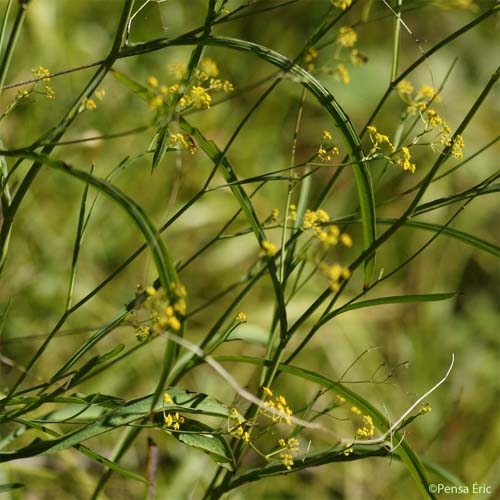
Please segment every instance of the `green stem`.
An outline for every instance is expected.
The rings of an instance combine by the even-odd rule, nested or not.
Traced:
[[[391,76],[390,80],[391,82],[396,79],[398,71],[398,67],[400,47],[400,41],[401,19],[401,7],[404,0],[396,0],[395,5],[395,13],[396,15],[394,19],[393,46],[392,57]]]
[[[1,95],[3,87],[13,54],[22,26],[30,0],[24,2],[20,2],[19,6],[5,51],[5,52],[0,63],[0,95]],[[3,21],[1,37],[3,39],[7,21],[8,14],[12,3],[10,1],[6,8],[4,20]]]

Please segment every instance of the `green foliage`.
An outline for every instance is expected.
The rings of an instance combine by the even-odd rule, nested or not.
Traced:
[[[0,301],[0,433],[1,491],[13,496],[92,498],[224,498],[297,498],[307,479],[310,498],[437,498],[432,484],[497,486],[487,468],[496,460],[489,441],[499,409],[485,400],[498,389],[495,375],[497,338],[491,332],[498,289],[490,271],[500,251],[492,236],[499,172],[494,165],[491,97],[500,74],[492,65],[490,35],[499,3],[344,0],[248,1],[244,0],[80,2],[2,1],[0,35]]]

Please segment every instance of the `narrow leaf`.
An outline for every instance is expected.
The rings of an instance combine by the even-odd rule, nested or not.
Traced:
[[[162,125],[158,130],[156,134],[156,143],[152,163],[152,172],[158,166],[162,159],[168,147],[169,131],[168,127],[166,125]]]
[[[421,302],[432,302],[448,300],[457,296],[457,292],[452,292],[450,293],[443,293],[427,294],[411,295],[391,296],[383,297],[357,302],[343,306],[333,311],[322,320],[322,323],[327,321],[336,316],[348,311],[368,307],[376,306],[386,304],[408,303]]]
[[[152,91],[145,86],[133,80],[123,73],[115,69],[111,69],[111,73],[118,81],[126,86],[130,90],[137,95],[146,102],[149,102],[155,95]]]
[[[24,488],[25,486],[24,484],[20,483],[6,483],[4,484],[0,484],[0,492],[7,492],[15,489]]]

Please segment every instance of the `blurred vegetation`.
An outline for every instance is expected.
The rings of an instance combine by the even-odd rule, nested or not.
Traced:
[[[293,362],[335,380],[340,379],[393,420],[444,375],[454,352],[456,364],[448,380],[428,399],[433,411],[409,425],[405,438],[419,454],[450,471],[465,484],[484,482],[494,487],[489,499],[500,493],[498,345],[499,268],[496,257],[442,234],[403,271],[394,275],[366,298],[394,295],[459,292],[451,301],[393,304],[354,310],[327,323]],[[5,318],[0,344],[0,389],[6,393],[64,311],[83,184],[56,170],[43,167],[17,213],[0,287],[0,301]],[[154,133],[154,112],[109,73],[99,87],[106,94],[95,110],[82,112],[50,156],[104,178],[125,158],[138,158],[112,180],[114,185],[139,204],[158,228],[201,189],[213,165],[202,154],[168,153],[152,173],[149,149]],[[31,69],[42,66],[56,72],[100,61],[109,53],[123,2],[31,0],[5,84],[31,79]],[[229,493],[227,498],[304,499],[414,499],[420,497],[404,466],[395,460],[375,458],[332,464],[253,482]],[[443,85],[440,112],[454,131],[497,67],[498,16],[493,15],[434,54],[407,78],[415,85]],[[344,109],[359,132],[390,83],[394,17],[384,1],[359,0],[340,21],[355,28],[366,64],[349,68],[351,82],[347,86],[324,72],[316,75]],[[251,117],[227,153],[241,179],[289,167],[302,87],[286,77]],[[227,9],[250,4],[232,21],[215,26],[214,34],[257,42],[294,60],[331,5],[327,0],[257,1],[229,0]],[[26,379],[25,386],[45,381],[101,326],[134,297],[136,285],[147,286],[158,276],[149,254],[143,253],[69,319]],[[269,83],[251,87],[277,70],[249,54],[208,45],[203,54],[217,61],[222,78],[233,82],[235,93],[215,96],[213,109],[192,112],[188,120],[222,148]],[[73,304],[95,288],[143,243],[143,238],[116,203],[99,196],[80,248]],[[0,483],[24,482],[25,488],[10,492],[12,499],[90,498],[103,467],[71,449],[56,454],[9,462],[0,468]],[[190,311],[194,311],[235,281],[258,259],[259,249],[251,235],[220,240],[182,272]],[[2,121],[1,134],[4,149],[25,148],[59,122],[96,69],[88,68],[51,79],[55,100],[39,95],[20,105]],[[476,9],[443,8],[447,2],[402,1],[405,26],[401,31],[400,70],[404,69],[427,50],[495,5],[495,1],[478,1]],[[209,457],[157,430],[148,431],[160,449],[155,498],[201,498],[217,467]],[[183,263],[218,231],[239,207],[227,189],[217,189],[202,198],[162,233],[176,264]],[[153,391],[163,364],[159,338],[105,372],[78,386],[78,393],[114,394],[127,401]],[[130,44],[179,35],[203,25],[208,2],[171,0],[146,4],[131,23]],[[263,357],[265,348],[254,339],[267,336],[274,309],[271,282],[260,281],[238,307],[249,319],[239,332],[254,341],[226,343],[216,352]],[[416,185],[438,156],[426,147],[415,152],[416,175],[391,170],[378,180],[385,162],[371,163],[379,218],[399,217],[411,198],[401,197],[388,205],[383,202]],[[498,142],[451,174],[432,184],[423,202],[463,192],[498,171]],[[174,83],[168,65],[188,60],[193,47],[172,46],[155,52],[118,60],[113,67],[144,85],[151,74],[167,85]],[[450,226],[499,245],[498,197],[492,194],[474,199]],[[465,159],[498,138],[498,89],[489,96],[464,134]],[[305,99],[295,161],[304,162],[316,152],[324,130],[332,127],[322,107],[309,97]],[[432,233],[405,227],[378,252],[375,274],[389,272],[428,240]],[[231,404],[235,392],[203,364],[183,378],[181,386]],[[323,207],[336,219],[351,215],[359,206],[352,174],[343,173]],[[185,337],[198,343],[235,297],[238,288],[189,317]],[[287,182],[269,182],[251,199],[260,221],[286,205]],[[305,408],[319,388],[285,375],[276,382],[276,391],[285,394],[293,409]],[[145,485],[113,473],[104,491],[107,498],[143,498]],[[137,346],[134,330],[125,323],[108,335],[88,356],[104,353],[119,345]],[[393,136],[402,110],[401,100],[394,92],[375,121],[378,129]],[[287,309],[292,323],[329,283],[319,275]],[[126,468],[145,474],[147,439],[142,435],[121,462]],[[254,368],[240,363],[223,364],[242,385],[254,390],[258,383]],[[362,250],[361,226],[349,224],[355,247],[339,250],[339,260],[347,263]],[[118,439],[113,432],[84,443],[108,457]],[[347,411],[339,407],[327,419],[342,435],[353,431]],[[313,176],[310,199],[316,199],[333,172],[327,166]],[[454,203],[417,219],[442,224],[459,208]],[[335,30],[321,41],[318,66],[334,54]],[[343,302],[360,293],[363,273],[357,273],[344,291]],[[328,446],[328,438],[307,431],[303,440],[313,439],[313,449]],[[9,182],[14,191],[30,166],[24,161]],[[2,91],[1,111],[15,99],[18,87]],[[244,466],[258,467],[260,458],[249,453]],[[229,232],[244,230],[248,225],[239,218]],[[318,318],[313,315],[303,327],[305,334]],[[110,138],[140,126],[143,131]],[[317,404],[326,407],[333,397],[327,395]],[[279,243],[280,229],[267,233]],[[290,353],[303,337],[291,340]],[[217,173],[212,185],[225,183]],[[0,0],[0,13],[5,11],[7,0]],[[91,187],[88,200],[93,200],[97,191]],[[80,138],[104,137],[83,143]],[[2,435],[15,428],[5,424]],[[249,194],[255,185],[244,186]]]

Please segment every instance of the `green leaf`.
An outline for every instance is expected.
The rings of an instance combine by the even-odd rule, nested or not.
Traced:
[[[312,382],[333,391],[340,396],[345,398],[349,403],[359,408],[363,413],[371,416],[374,424],[383,434],[390,428],[390,424],[384,415],[373,406],[366,400],[340,383],[330,379],[312,371],[289,365],[280,364],[279,369],[280,371]],[[401,442],[396,451],[414,479],[424,499],[436,498],[429,490],[429,483],[426,471],[420,459],[400,433],[396,433],[393,437],[395,443]],[[246,363],[257,365],[262,365],[265,361],[259,358],[254,358],[246,356],[216,356],[215,359],[220,362],[229,361],[229,362]]]
[[[322,319],[320,323],[325,323],[334,317],[348,311],[368,307],[376,306],[386,304],[408,303],[421,302],[432,302],[448,300],[457,296],[459,294],[455,292],[451,292],[449,293],[421,294],[413,295],[390,296],[377,298],[353,303],[343,306],[333,311]]]
[[[230,332],[225,341],[233,341],[237,340],[246,342],[247,343],[262,345],[266,345],[269,339],[269,331],[257,324],[250,323],[246,323],[238,326],[237,328]]]
[[[430,472],[434,474],[440,479],[452,485],[459,486],[463,486],[464,484],[462,480],[461,480],[455,475],[442,466],[434,462],[427,458],[422,457],[422,461],[426,467]]]
[[[10,491],[15,489],[24,488],[25,486],[24,484],[20,483],[7,483],[3,484],[0,484],[0,492],[5,492]]]
[[[168,146],[169,132],[168,126],[164,125],[157,130],[156,136],[156,143],[153,156],[152,165],[152,172],[158,166],[162,159],[166,151]]]
[[[425,222],[421,222],[413,220],[405,221],[405,226],[436,232],[440,232],[448,236],[456,239],[466,244],[474,247],[500,258],[500,247],[491,243],[485,241],[468,233],[448,227],[444,227],[440,225]],[[381,224],[392,225],[396,219],[377,219],[377,223]]]
[[[73,447],[95,461],[117,472],[126,477],[142,482],[148,482],[142,476],[131,471],[97,453],[84,445],[77,444]],[[15,419],[16,422],[23,424],[23,426],[38,430],[56,437],[60,436],[60,434],[53,430],[45,426],[29,420],[23,419]]]
[[[106,413],[93,422],[56,439],[50,440],[36,439],[28,445],[15,451],[0,453],[0,462],[2,462],[44,454],[54,453],[77,445],[91,438],[124,426],[130,425],[150,414],[150,407],[155,395],[150,395],[127,403]],[[162,415],[163,410],[214,416],[228,418],[229,412],[227,406],[201,393],[196,393],[173,387],[167,390],[173,402],[169,404],[157,403],[154,411]]]
[[[149,102],[156,95],[152,91],[145,86],[133,80],[123,73],[115,69],[111,69],[111,73],[118,81],[126,86],[130,90],[139,97],[146,102]]]
[[[242,474],[234,476],[229,482],[229,486],[225,488],[225,492],[247,483],[267,477],[277,476],[315,467],[332,463],[347,462],[369,458],[378,457],[386,457],[390,454],[388,450],[381,446],[373,446],[359,445],[353,446],[353,452],[346,455],[342,452],[346,449],[346,445],[338,445],[333,447],[315,452],[309,453],[303,457],[298,457],[294,464],[293,468],[289,471],[282,463],[273,463],[249,470]]]
[[[174,431],[170,433],[179,441],[187,445],[198,449],[208,454],[215,462],[231,471],[234,471],[234,459],[232,455],[231,450],[223,436],[219,434],[209,426],[195,420],[184,418],[184,422],[180,426],[180,430],[177,432]],[[170,432],[169,428],[163,428],[164,431]]]

